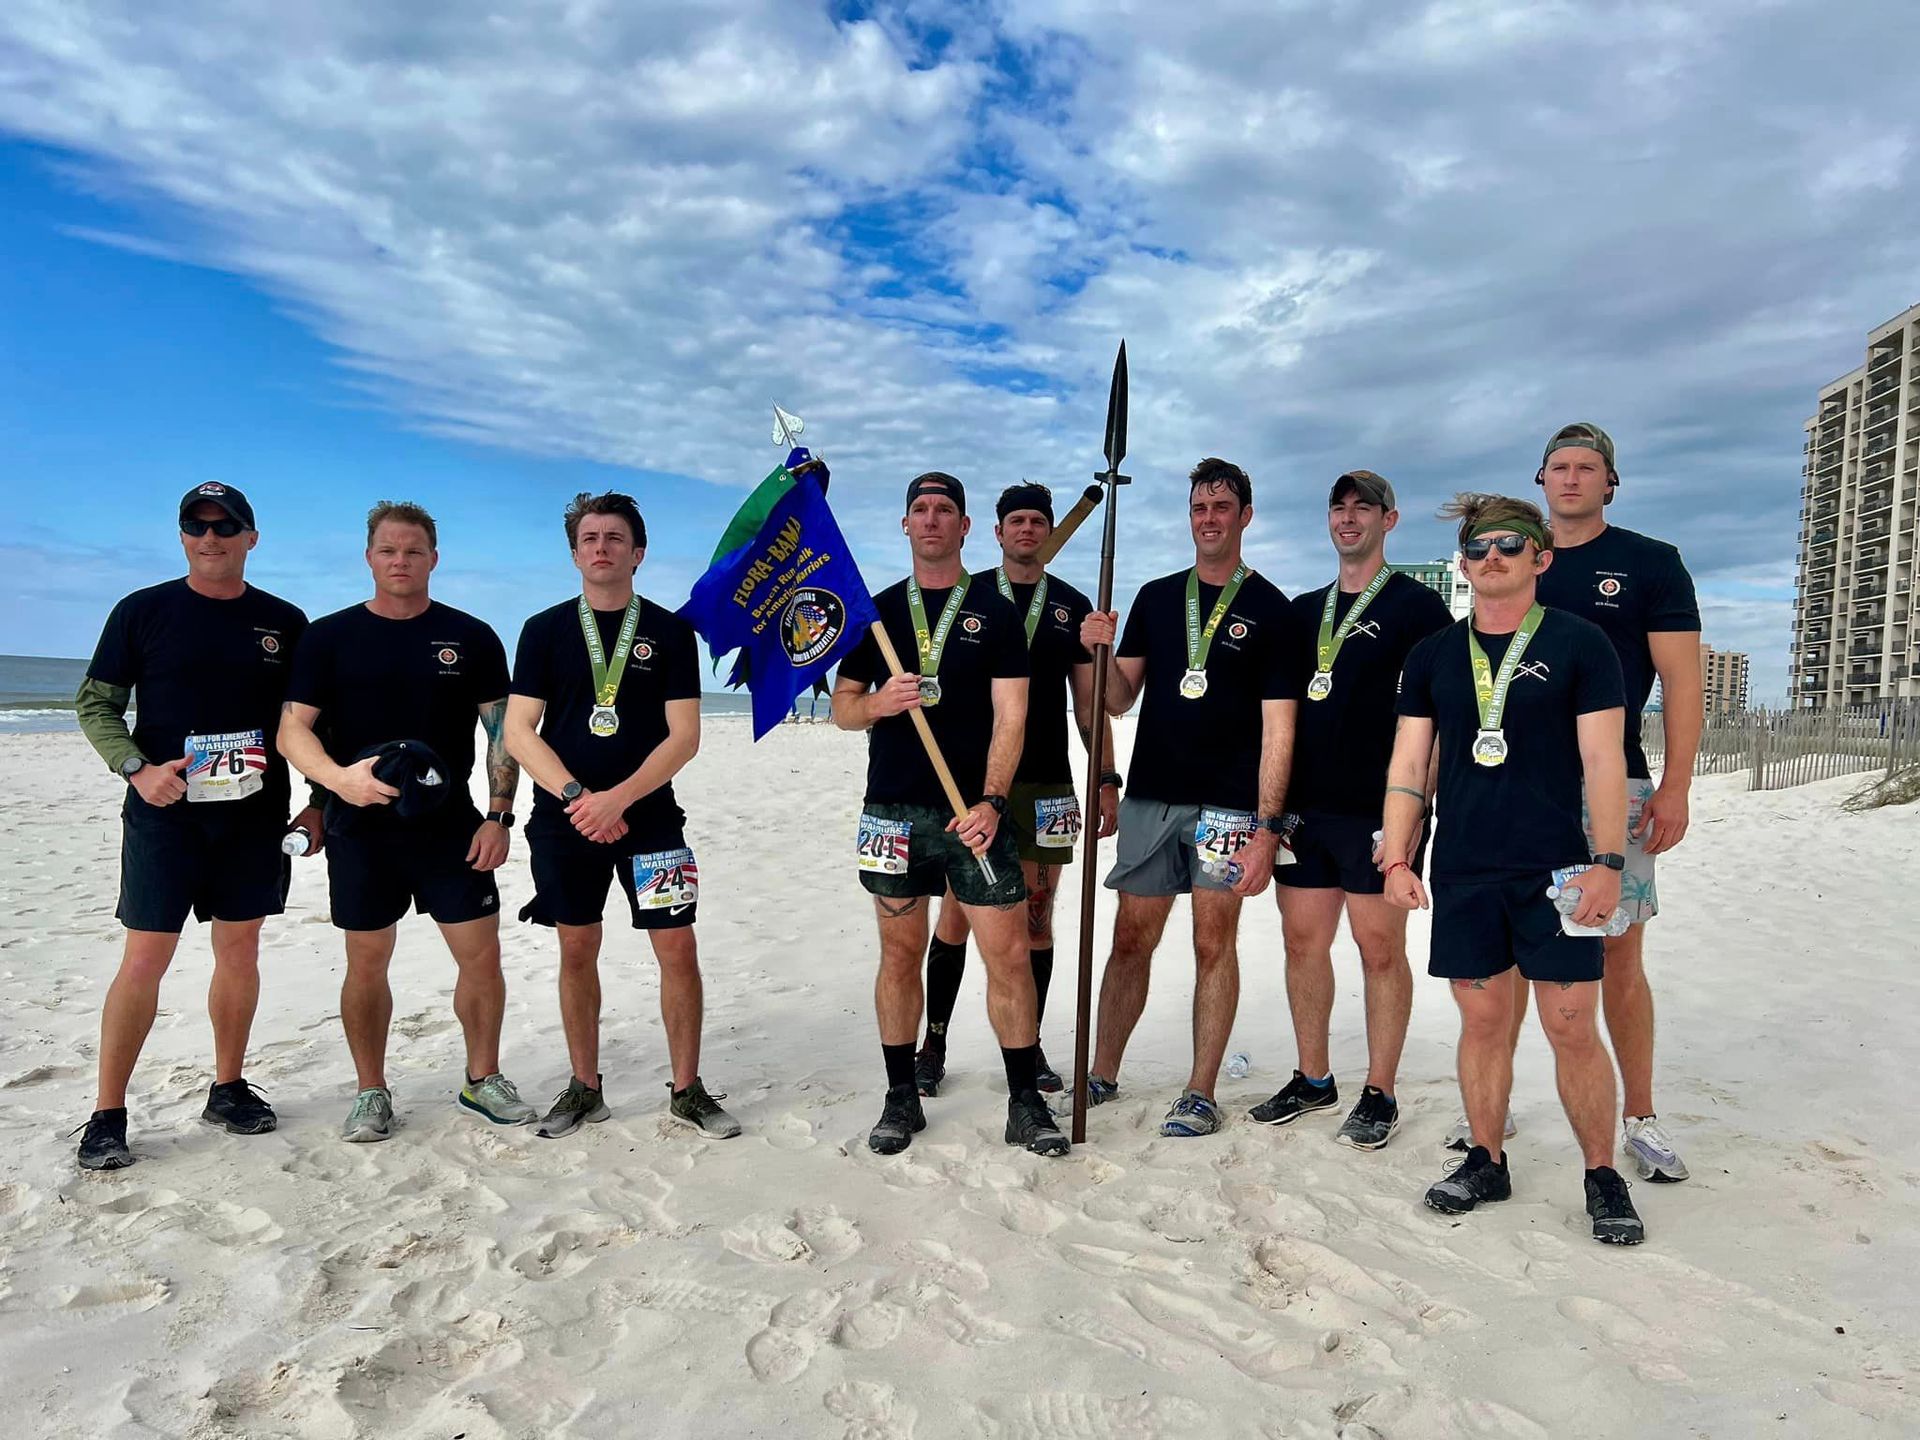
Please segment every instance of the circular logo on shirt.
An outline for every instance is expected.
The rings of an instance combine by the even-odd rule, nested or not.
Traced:
[[[1244,622],[1236,621],[1227,627],[1227,632],[1230,638],[1237,639],[1244,639],[1248,633],[1249,628]]]
[[[833,591],[817,588],[808,588],[797,591],[782,613],[779,633],[792,664],[797,668],[817,660],[829,652],[845,631],[846,615],[844,603]]]
[[[638,660],[643,661],[650,659],[653,653],[653,646],[642,640],[634,645],[631,652],[633,657]]]
[[[1622,590],[1621,582],[1616,578],[1608,577],[1599,581],[1598,588],[1600,594],[1609,598],[1616,597]]]
[[[1057,621],[1064,624],[1068,622],[1070,618],[1069,611],[1064,607],[1056,606],[1053,611],[1054,617]]]
[[[982,627],[982,623],[978,617],[968,616],[962,622],[962,627],[968,634],[978,634]]]
[[[281,647],[278,637],[272,634],[261,635],[260,644],[262,649],[268,654],[277,654]]]
[[[442,665],[450,666],[458,662],[459,656],[457,651],[451,646],[443,646],[437,652],[437,658]]]

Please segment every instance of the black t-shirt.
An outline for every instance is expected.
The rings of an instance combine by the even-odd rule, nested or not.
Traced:
[[[1068,716],[1071,705],[1070,677],[1073,666],[1090,664],[1092,658],[1080,642],[1079,627],[1092,607],[1088,597],[1057,577],[1049,575],[1044,603],[1029,650],[1030,680],[1025,738],[1015,781],[1039,784],[1066,784],[1073,779],[1068,747]],[[1022,636],[1036,585],[1015,582],[1012,586]]]
[[[1620,665],[1604,634],[1593,624],[1548,608],[1510,685],[1501,727],[1510,750],[1503,765],[1476,765],[1471,754],[1480,726],[1464,619],[1417,644],[1405,662],[1397,713],[1434,719],[1440,747],[1437,816],[1431,874],[1436,881],[1474,883],[1532,876],[1590,860],[1582,819],[1582,763],[1576,726],[1579,715],[1620,707],[1624,702]],[[1476,633],[1496,675],[1512,637]]]
[[[1395,689],[1407,656],[1419,641],[1453,623],[1446,603],[1428,586],[1397,572],[1381,587],[1341,646],[1333,665],[1333,690],[1322,700],[1305,697],[1305,689],[1317,667],[1317,638],[1328,586],[1295,597],[1290,603],[1301,648],[1297,671],[1301,693],[1287,808],[1379,820],[1396,727]],[[1358,594],[1339,592],[1334,617],[1336,628],[1349,612]]]
[[[1203,805],[1256,812],[1263,724],[1262,701],[1300,699],[1303,687],[1295,666],[1298,642],[1286,596],[1259,573],[1249,573],[1215,633],[1207,661],[1208,689],[1199,699],[1183,699],[1178,686],[1187,668],[1186,569],[1144,584],[1127,616],[1115,655],[1146,660],[1128,788],[1131,795],[1179,806]],[[1200,621],[1203,627],[1224,587],[1204,584],[1199,587]]]
[[[86,671],[91,680],[135,691],[132,738],[148,762],[165,762],[187,754],[189,736],[212,742],[195,748],[202,756],[217,752],[244,784],[243,770],[253,772],[260,784],[242,799],[213,802],[181,802],[154,812],[129,785],[126,806],[184,819],[187,813],[284,822],[288,811],[288,770],[276,747],[277,726],[295,652],[308,625],[304,613],[292,604],[250,585],[234,600],[216,600],[195,592],[183,577],[134,592],[115,604]],[[182,773],[192,788],[192,771]]]
[[[938,704],[922,710],[965,802],[977,803],[983,793],[994,720],[992,680],[1025,677],[1030,673],[1021,614],[999,594],[991,574],[971,574],[960,611],[948,634],[937,675],[942,694]],[[907,712],[877,720],[869,732],[867,803],[923,805],[947,810],[948,800]],[[916,668],[918,653],[904,579],[875,595],[875,606],[904,667]],[[872,686],[886,682],[890,672],[870,632],[841,662],[837,676]],[[937,626],[952,587],[921,590],[930,629]]]
[[[468,786],[475,759],[475,735],[479,706],[506,698],[510,682],[504,649],[496,633],[476,616],[434,601],[422,615],[407,619],[384,618],[360,603],[321,618],[311,625],[296,655],[286,699],[320,710],[316,730],[332,760],[345,766],[371,748],[393,740],[411,739],[425,742],[445,761],[454,790],[449,800],[465,815],[472,809]],[[355,808],[337,804],[329,806],[329,824],[338,824],[347,817],[387,817],[390,807]]]
[[[1650,770],[1641,742],[1641,713],[1650,695],[1656,674],[1647,636],[1651,632],[1700,632],[1701,621],[1692,580],[1676,547],[1618,526],[1609,526],[1593,539],[1578,546],[1554,549],[1552,563],[1538,581],[1539,602],[1586,619],[1602,628],[1617,652],[1624,677],[1627,710],[1625,740],[1629,778],[1649,778]]]
[[[577,596],[529,618],[522,629],[515,660],[510,691],[546,702],[539,733],[586,790],[603,791],[628,780],[667,735],[666,703],[700,697],[699,657],[694,629],[678,616],[643,598],[630,655],[614,705],[620,724],[614,736],[595,736],[588,727],[595,699],[590,658],[579,621]],[[629,827],[682,819],[670,783],[643,797],[624,813]],[[570,826],[559,798],[536,786],[533,822],[550,826]],[[626,614],[623,610],[593,611],[605,654],[610,661]]]

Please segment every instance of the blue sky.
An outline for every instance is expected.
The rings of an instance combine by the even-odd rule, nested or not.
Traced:
[[[1709,641],[1753,652],[1756,696],[1783,692],[1803,418],[1822,382],[1860,362],[1866,330],[1920,298],[1914,137],[1900,3],[1829,6],[1708,0],[1682,9],[1475,0],[1372,6],[1241,1],[1120,11],[1068,0],[815,6],[747,0],[723,7],[346,4],[253,12],[192,0],[155,12],[130,0],[17,0],[0,13],[0,460],[17,501],[5,561],[0,651],[83,655],[115,595],[177,571],[170,507],[187,486],[215,477],[248,489],[263,515],[255,578],[320,614],[364,593],[359,516],[379,497],[416,498],[442,518],[441,593],[504,631],[571,588],[556,516],[574,490],[617,487],[638,495],[654,536],[642,587],[669,604],[683,598],[732,506],[773,460],[769,404],[798,411],[835,467],[835,505],[875,584],[899,573],[902,482],[929,466],[960,473],[984,513],[1000,486],[1027,476],[1075,493],[1095,466],[1114,342],[1129,339],[1135,417],[1118,591],[1182,563],[1184,472],[1203,453],[1239,460],[1257,482],[1253,560],[1289,591],[1326,579],[1325,486],[1355,464],[1390,475],[1403,497],[1397,559],[1445,553],[1435,506],[1460,487],[1527,491],[1544,435],[1578,417],[1614,431],[1626,480],[1612,518],[1680,543],[1701,584]],[[1082,541],[1060,568],[1090,586],[1094,547]]]

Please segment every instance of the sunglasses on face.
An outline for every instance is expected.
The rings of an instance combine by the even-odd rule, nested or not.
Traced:
[[[1528,537],[1518,534],[1506,534],[1497,536],[1480,536],[1467,540],[1462,547],[1464,557],[1473,560],[1484,560],[1491,549],[1497,549],[1500,554],[1507,557],[1517,557],[1523,554],[1528,543]]]
[[[209,531],[221,538],[233,538],[243,532],[245,527],[239,520],[229,517],[214,520],[186,517],[179,522],[182,534],[195,538],[204,537]]]

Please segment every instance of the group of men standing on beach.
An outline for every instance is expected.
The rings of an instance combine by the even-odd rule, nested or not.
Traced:
[[[1614,1058],[1625,1085],[1625,1150],[1641,1178],[1679,1181],[1687,1173],[1652,1106],[1653,1013],[1640,946],[1654,911],[1653,857],[1681,840],[1702,713],[1696,603],[1677,550],[1604,520],[1619,480],[1611,438],[1582,423],[1548,441],[1538,474],[1552,522],[1528,501],[1470,494],[1452,503],[1475,612],[1457,623],[1435,593],[1385,565],[1384,541],[1399,519],[1392,484],[1369,470],[1342,474],[1327,499],[1338,578],[1290,601],[1242,558],[1253,485],[1240,467],[1209,457],[1189,476],[1194,565],[1143,585],[1123,627],[1038,561],[1055,519],[1045,486],[1010,486],[995,505],[1000,564],[970,576],[961,559],[971,522],[961,480],[934,470],[909,482],[903,521],[912,573],[874,598],[890,647],[870,636],[841,662],[831,701],[838,726],[869,732],[869,769],[854,858],[879,922],[876,1006],[888,1089],[870,1147],[905,1150],[946,1078],[948,1032],[970,936],[980,951],[1009,1093],[1006,1141],[1049,1156],[1069,1150],[1043,1095],[1062,1086],[1038,1039],[1052,971],[1054,887],[1084,825],[1068,759],[1067,713],[1085,739],[1139,702],[1131,773],[1100,776],[1098,832],[1115,835],[1118,914],[1100,993],[1088,1099],[1111,1102],[1175,896],[1190,895],[1195,966],[1192,1070],[1160,1133],[1197,1138],[1223,1126],[1215,1088],[1238,1003],[1240,903],[1276,884],[1299,1068],[1250,1118],[1279,1126],[1339,1106],[1329,1047],[1333,942],[1343,912],[1362,958],[1368,1075],[1336,1138],[1363,1151],[1385,1147],[1400,1123],[1394,1085],[1413,998],[1405,915],[1429,903],[1421,866],[1434,814],[1432,973],[1447,978],[1461,1013],[1459,1162],[1425,1197],[1450,1214],[1508,1197],[1512,1058],[1532,987],[1586,1168],[1586,1203],[1596,1239],[1637,1244],[1645,1232],[1613,1159]],[[216,1075],[204,1117],[240,1134],[272,1129],[274,1113],[240,1074],[255,999],[259,926],[286,898],[286,757],[314,786],[293,827],[329,854],[329,898],[348,953],[341,1011],[359,1082],[345,1138],[384,1140],[394,1120],[384,1069],[395,925],[412,905],[436,918],[454,957],[468,1067],[459,1102],[500,1124],[539,1119],[500,1070],[501,976],[495,870],[507,853],[520,768],[534,778],[531,919],[559,930],[561,1009],[573,1075],[539,1126],[550,1137],[607,1117],[598,1060],[600,917],[616,877],[660,964],[674,1117],[712,1136],[740,1133],[698,1078],[702,984],[692,932],[699,876],[670,783],[699,747],[699,674],[692,628],[633,591],[646,527],[627,496],[578,496],[565,518],[582,594],[527,621],[510,678],[502,645],[482,621],[427,598],[436,527],[418,506],[382,504],[368,517],[373,599],[315,622],[243,581],[255,520],[238,490],[206,484],[180,505],[188,577],[127,596],[110,617],[79,697],[83,730],[127,785],[120,912],[128,944],[103,1014],[99,1096],[79,1156],[90,1169],[127,1165],[125,1090],[186,914],[213,920]],[[1657,673],[1665,695],[1665,778],[1655,787],[1639,742],[1639,716]],[[466,802],[477,721],[487,735],[488,813]],[[968,808],[957,815],[918,728],[930,731]],[[1093,694],[1093,650],[1113,646],[1105,695]]]

